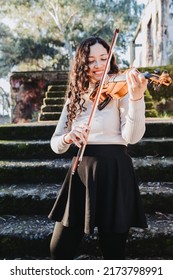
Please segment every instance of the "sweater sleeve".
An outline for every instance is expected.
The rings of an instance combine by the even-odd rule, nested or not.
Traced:
[[[145,131],[145,106],[144,97],[141,99],[137,101],[133,101],[129,99],[129,95],[128,94],[120,100],[120,112],[121,132],[122,136],[125,141],[130,144],[134,144],[138,142],[143,136]]]
[[[71,144],[66,144],[68,143],[64,142],[64,138],[65,134],[69,132],[71,130],[69,129],[65,129],[66,125],[67,117],[67,108],[68,100],[67,100],[64,106],[59,120],[55,130],[54,134],[53,134],[50,142],[51,148],[54,152],[58,154],[65,153],[69,148]]]

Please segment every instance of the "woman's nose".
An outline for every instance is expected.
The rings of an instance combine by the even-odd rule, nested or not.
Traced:
[[[101,61],[97,60],[99,61],[95,61],[95,67],[100,67],[101,65]]]

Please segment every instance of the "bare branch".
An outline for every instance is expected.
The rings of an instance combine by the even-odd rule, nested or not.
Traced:
[[[65,27],[67,27],[69,23],[75,16],[78,12],[77,11],[75,12],[71,15],[70,15],[65,24]]]
[[[57,2],[55,6],[52,1],[51,3],[50,1],[50,5],[53,11],[52,11],[46,7],[45,7],[48,12],[55,22],[60,32],[63,33],[64,31],[64,29],[60,22],[59,16],[60,12],[59,10],[60,10]]]

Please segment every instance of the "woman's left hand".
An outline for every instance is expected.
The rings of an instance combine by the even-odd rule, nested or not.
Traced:
[[[128,87],[129,97],[130,95],[130,100],[135,101],[140,100],[144,95],[144,93],[147,88],[147,81],[143,75],[135,68],[131,70],[126,74],[126,78]]]

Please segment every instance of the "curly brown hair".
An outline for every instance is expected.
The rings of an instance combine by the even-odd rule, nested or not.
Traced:
[[[85,101],[83,97],[83,96],[87,91],[89,87],[89,83],[90,79],[88,74],[89,72],[89,63],[88,59],[90,52],[90,46],[92,46],[96,44],[97,43],[101,44],[107,51],[109,54],[110,47],[104,40],[99,37],[89,37],[81,42],[76,51],[72,66],[72,68],[69,74],[69,82],[68,89],[66,93],[66,99],[69,98],[70,102],[67,106],[68,115],[67,116],[67,122],[66,124],[67,126],[71,124],[73,119],[74,119],[79,112],[79,114],[87,109],[84,106]],[[118,73],[118,67],[116,64],[115,57],[113,54],[110,63],[110,70],[108,74]]]

